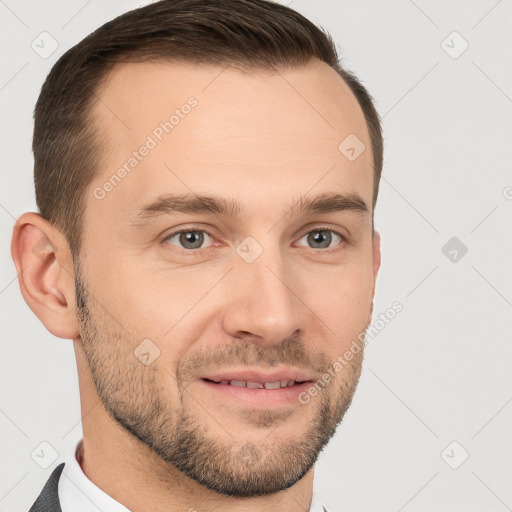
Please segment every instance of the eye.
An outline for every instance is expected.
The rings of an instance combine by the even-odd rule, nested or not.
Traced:
[[[200,249],[204,248],[202,246],[205,241],[205,238],[209,238],[211,243],[212,237],[207,232],[200,230],[188,229],[184,229],[170,234],[161,241],[173,245],[177,245],[179,248],[191,250]],[[177,243],[172,242],[174,239]]]
[[[334,247],[344,241],[344,237],[339,233],[330,229],[319,228],[309,232],[304,236],[300,240],[306,239],[307,244],[311,247],[315,249],[323,249],[330,248]],[[338,242],[334,244],[336,245],[331,245],[333,242]]]

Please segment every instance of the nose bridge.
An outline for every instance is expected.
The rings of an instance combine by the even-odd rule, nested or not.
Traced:
[[[226,312],[224,319],[225,328],[232,336],[251,335],[260,337],[267,343],[278,343],[289,336],[293,335],[300,326],[299,320],[301,312],[301,304],[294,292],[294,278],[286,261],[286,257],[278,247],[271,249],[267,246],[252,262],[244,256],[243,246],[236,249],[240,256],[235,261],[235,265],[231,277],[233,281],[231,285],[237,290],[232,296],[232,301]],[[249,251],[254,251],[254,247],[249,247]]]

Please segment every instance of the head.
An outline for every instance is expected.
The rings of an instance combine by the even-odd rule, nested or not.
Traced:
[[[380,255],[379,238],[373,222],[381,170],[383,146],[379,118],[369,94],[356,77],[341,66],[332,39],[293,9],[262,0],[163,0],[120,16],[95,31],[59,58],[46,80],[35,109],[34,149],[36,198],[40,213],[21,216],[13,235],[13,256],[21,273],[21,290],[28,304],[54,335],[75,340],[80,375],[90,377],[91,387],[81,383],[81,393],[98,396],[114,423],[172,467],[214,492],[240,497],[270,494],[292,486],[309,471],[348,410],[359,378],[363,359],[362,334],[370,322]],[[289,387],[287,398],[266,402],[221,381],[285,377],[308,382]],[[349,360],[344,356],[355,344],[360,345]]]

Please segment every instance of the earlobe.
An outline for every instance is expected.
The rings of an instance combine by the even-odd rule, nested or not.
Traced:
[[[17,221],[13,231],[11,246],[11,253],[17,270],[19,283],[21,292],[27,304],[50,332],[60,338],[73,339],[78,337],[74,294],[75,292],[73,262],[69,247],[62,233],[49,222],[36,213],[25,213]]]

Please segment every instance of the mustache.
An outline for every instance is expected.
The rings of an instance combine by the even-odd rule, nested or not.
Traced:
[[[286,365],[305,370],[313,371],[318,374],[324,373],[331,366],[332,362],[325,352],[307,350],[303,339],[295,337],[289,337],[279,344],[268,347],[263,346],[254,341],[242,340],[238,338],[232,341],[219,345],[210,346],[199,350],[181,360],[178,366],[176,376],[178,380],[186,380],[195,376],[199,373],[216,368],[226,368],[238,366],[246,366],[262,368],[269,368],[281,365]]]

